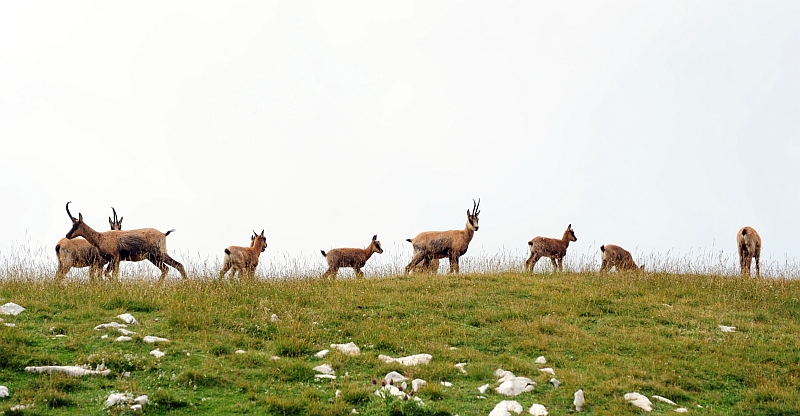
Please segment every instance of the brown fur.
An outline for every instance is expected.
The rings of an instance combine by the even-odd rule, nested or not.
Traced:
[[[602,254],[602,258],[601,271],[608,271],[615,266],[618,271],[644,270],[644,265],[637,266],[633,259],[631,253],[619,246],[611,244],[608,244],[600,247]]]
[[[182,264],[171,258],[167,253],[166,238],[173,230],[164,233],[151,228],[122,231],[115,230],[99,233],[84,223],[81,212],[76,220],[68,210],[69,201],[66,208],[68,214],[73,223],[72,227],[65,237],[70,240],[76,237],[83,237],[98,250],[101,256],[109,263],[108,267],[112,273],[112,280],[118,280],[120,261],[139,261],[147,259],[162,271],[158,283],[162,282],[168,271],[167,264],[179,271],[183,279],[188,279],[187,274]]]
[[[335,280],[339,268],[350,267],[354,269],[358,279],[364,276],[361,270],[369,258],[375,253],[382,254],[383,250],[380,243],[377,239],[377,235],[374,235],[371,242],[368,247],[364,249],[356,248],[338,248],[332,249],[326,253],[325,251],[321,250],[322,255],[324,256],[328,264],[328,269],[322,276],[323,278],[332,276]]]
[[[222,279],[227,272],[231,269],[231,280],[237,273],[241,280],[244,272],[244,277],[252,279],[255,275],[255,271],[259,261],[260,254],[266,250],[267,246],[264,230],[260,234],[255,233],[251,238],[251,247],[231,246],[225,249],[225,254],[223,267],[220,272],[219,278]]]
[[[760,255],[762,243],[760,236],[752,227],[746,226],[741,228],[737,234],[737,244],[741,270],[741,274],[751,276],[751,270],[752,260],[755,259],[756,275],[760,278]]]
[[[559,271],[563,270],[563,260],[570,242],[578,241],[570,224],[564,233],[561,239],[550,238],[538,236],[529,241],[530,256],[527,260],[525,265],[527,270],[532,271],[537,261],[542,257],[546,257],[550,258],[554,271]]]
[[[406,274],[413,270],[416,271],[420,270],[432,272],[438,269],[438,259],[448,258],[450,265],[450,273],[459,273],[459,258],[467,252],[469,244],[479,227],[479,209],[480,199],[476,204],[474,200],[473,211],[467,210],[467,222],[464,230],[437,231],[422,232],[408,241],[412,243],[414,251],[412,259],[405,269]],[[436,269],[432,268],[435,263]]]
[[[100,254],[99,251],[86,240],[82,238],[78,238],[71,240],[63,238],[57,244],[55,248],[58,261],[58,268],[55,279],[58,282],[62,281],[71,268],[77,268],[90,267],[89,274],[90,281],[96,281],[103,267],[108,263]],[[122,230],[121,226],[123,218],[118,218],[114,208],[112,207],[114,218],[109,217],[109,222],[111,230]],[[105,274],[107,278],[110,274],[110,270],[106,269]]]

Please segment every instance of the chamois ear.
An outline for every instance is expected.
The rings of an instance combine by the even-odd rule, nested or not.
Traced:
[[[83,220],[82,213],[79,212],[78,222],[83,222]]]
[[[472,216],[471,211],[469,209],[467,211],[466,210],[467,216]]]
[[[569,224],[568,227],[569,230],[571,230],[571,224]]]
[[[372,237],[372,241],[376,241],[377,239],[377,235],[375,235]]]

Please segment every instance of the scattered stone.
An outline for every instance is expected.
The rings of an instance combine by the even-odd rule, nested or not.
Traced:
[[[14,315],[14,316],[18,315],[26,309],[21,306],[11,302],[10,302],[0,306],[0,314],[7,315]]]
[[[675,412],[680,413],[687,413],[688,411],[688,409],[686,408],[680,407],[682,408],[677,408],[676,407]]]
[[[412,380],[412,390],[416,392],[418,391],[428,383],[424,380],[420,379],[416,379]]]
[[[86,375],[100,375],[104,376],[110,374],[110,370],[106,369],[100,370],[91,370],[77,366],[30,366],[25,368],[25,371],[33,373],[47,374],[58,373],[63,373],[72,376],[80,377]]]
[[[128,336],[120,336],[115,339],[116,342],[127,342],[132,341],[132,338]]]
[[[384,355],[379,355],[377,358],[385,363],[398,363],[407,366],[411,366],[421,364],[428,364],[432,359],[432,355],[423,353],[424,354],[417,354],[404,357],[396,358],[391,357]]]
[[[168,342],[170,341],[168,339],[154,336],[146,336],[141,340],[146,343]]]
[[[549,413],[545,406],[544,406],[540,404],[534,404],[529,408],[528,412],[533,415],[536,416],[547,416],[550,414]]]
[[[354,356],[360,355],[361,352],[359,347],[353,342],[345,344],[331,344],[329,347],[337,349],[343,353],[347,355]]]
[[[489,384],[487,384],[480,386],[478,389],[481,394],[481,395],[485,394],[488,388],[489,388]]]
[[[103,339],[107,339],[110,337],[106,334],[104,335],[103,335],[99,338]]]
[[[14,412],[19,411],[21,411],[34,408],[34,403],[30,403],[32,404],[21,404],[13,406],[7,410]]]
[[[635,406],[640,408],[648,412],[652,411],[652,404],[650,400],[645,396],[637,392],[630,393],[626,393],[623,398],[628,402]]]
[[[120,324],[116,322],[109,322],[109,323],[97,325],[94,329],[97,330],[102,330],[110,328],[116,329],[123,328],[127,328],[127,324]]]
[[[549,367],[545,368],[539,369],[540,372],[553,376],[555,376],[555,373],[553,369]]]
[[[465,369],[466,363],[458,363],[454,365],[454,366],[459,369],[462,373],[466,375],[468,374],[466,370]]]
[[[517,377],[512,372],[501,369],[495,370],[495,376],[499,378],[498,381],[501,384],[494,390],[500,394],[512,397],[533,390],[536,383],[526,377]]]
[[[280,321],[280,319],[276,314],[272,314],[270,320],[271,322],[275,323]]]
[[[478,399],[486,400],[487,398],[487,397],[480,395],[476,396],[477,400]]]
[[[446,381],[441,381],[440,384],[445,387],[451,387],[454,385],[450,382]]]
[[[341,395],[341,390],[338,390],[338,388],[335,392],[335,398],[339,398]]]
[[[313,368],[312,370],[320,373],[323,375],[333,375],[336,373],[335,372],[332,367],[328,364],[323,364]]]
[[[133,400],[133,395],[130,393],[111,393],[108,397],[105,403],[105,407],[110,408],[119,405],[124,405]]]
[[[408,380],[406,377],[399,373],[395,371],[390,371],[392,372],[387,373],[385,377],[383,379],[386,385],[387,384],[395,384],[400,385],[398,384]]]
[[[282,358],[278,356],[271,356],[270,359],[274,361],[280,360]]]
[[[130,406],[130,410],[135,413],[142,413],[143,411],[143,406],[140,404],[135,404]]]
[[[16,327],[16,324],[14,323],[5,323],[3,324],[7,327],[11,327],[12,328]]]
[[[329,350],[328,349],[324,349],[315,354],[315,356],[318,358],[324,358],[329,352]]]
[[[551,378],[549,381],[553,386],[554,388],[558,388],[560,386],[561,382],[555,378]]]
[[[10,397],[9,389],[5,386],[0,386],[0,398]]]
[[[64,338],[67,336],[64,334],[59,334],[55,335],[55,338]]]
[[[234,352],[236,354],[245,354],[246,352],[245,350],[239,349]]]
[[[125,336],[128,336],[137,334],[136,332],[128,330],[124,328],[120,328],[119,327],[118,332]]]
[[[664,397],[657,395],[653,395],[652,398],[662,402],[664,402],[674,406],[677,406],[677,404],[673,401]]]
[[[139,323],[134,316],[129,313],[125,313],[117,316],[118,318],[127,324],[134,325],[139,325]]]
[[[546,364],[547,362],[546,358],[543,356],[539,356],[534,362],[534,363],[539,364]]]
[[[522,406],[516,401],[509,401],[506,400],[499,402],[489,414],[489,416],[511,416],[511,412],[515,413],[520,414],[523,410]]]
[[[584,393],[582,389],[578,389],[574,394],[574,398],[573,403],[577,412],[581,412],[583,409],[584,404],[585,406],[585,398]]]
[[[161,349],[157,348],[148,353],[156,358],[160,358],[164,356],[166,354],[163,352],[159,350]]]
[[[731,326],[719,325],[719,329],[723,332],[727,333],[731,333],[736,332],[736,328],[735,326]]]

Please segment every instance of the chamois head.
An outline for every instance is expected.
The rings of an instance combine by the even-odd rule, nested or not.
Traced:
[[[79,216],[77,219],[70,214],[69,207],[71,201],[66,203],[66,210],[68,215],[73,223],[72,227],[66,235],[66,239],[70,239],[74,238],[74,234],[81,228],[86,225],[85,224],[81,213],[79,211]]]
[[[254,234],[251,238],[251,247],[259,248],[261,252],[265,251],[267,247],[266,239],[264,235],[264,229],[263,231],[259,234],[254,231],[253,230]]]
[[[574,232],[571,227],[571,224],[569,224],[567,229],[564,233],[564,235],[561,240],[567,240],[572,242],[576,242],[578,240],[577,239]]]
[[[467,211],[468,225],[472,230],[477,231],[479,228],[479,220],[478,216],[480,212],[479,210],[480,198],[479,198],[477,204],[473,198],[473,209],[471,213],[469,209]]]
[[[378,254],[382,254],[383,252],[380,241],[377,240],[377,235],[374,235],[372,239],[371,245]]]
[[[114,207],[112,207],[113,215],[113,221],[111,217],[109,217],[109,223],[112,231],[113,230],[122,230],[122,228],[121,224],[124,217],[117,217],[117,214]]]

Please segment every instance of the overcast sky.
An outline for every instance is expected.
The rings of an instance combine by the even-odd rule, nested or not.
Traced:
[[[756,228],[764,239],[763,258],[794,261],[800,253],[800,1],[412,2],[25,2],[0,2],[0,254],[19,243],[51,250],[72,226],[63,207],[67,201],[97,230],[107,230],[111,205],[124,217],[123,228],[178,229],[167,238],[170,251],[188,253],[183,261],[219,258],[228,245],[249,245],[251,231],[265,229],[271,256],[316,258],[319,249],[366,246],[374,233],[394,255],[410,258],[411,246],[403,241],[423,231],[463,228],[473,199],[481,198],[481,225],[466,256],[505,251],[524,254],[528,240],[537,235],[559,237],[570,222],[578,238],[570,252],[595,253],[601,244],[615,243],[641,254],[719,251],[735,254],[735,233],[745,224]]]

